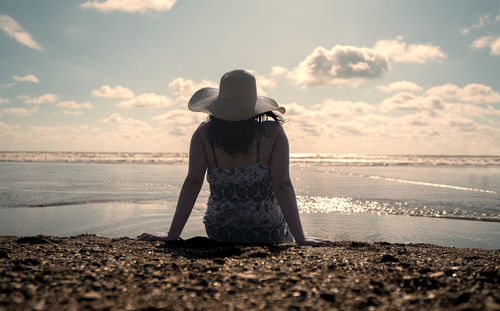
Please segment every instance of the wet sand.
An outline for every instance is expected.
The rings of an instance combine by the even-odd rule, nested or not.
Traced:
[[[407,309],[500,310],[500,250],[467,249],[443,247],[426,244],[403,244],[352,242],[335,242],[333,247],[302,247],[292,244],[274,246],[219,243],[200,237],[174,242],[144,242],[126,238],[106,238],[93,235],[82,235],[66,238],[47,236],[25,237],[0,236],[0,310],[165,310],[311,310],[350,309],[402,310]]]

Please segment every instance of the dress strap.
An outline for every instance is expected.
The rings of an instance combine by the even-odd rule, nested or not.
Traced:
[[[215,162],[215,167],[218,168],[218,161],[216,157],[215,149],[213,141],[211,141],[211,145],[213,157]]]
[[[257,135],[256,148],[256,162],[257,164],[260,163],[260,135]]]

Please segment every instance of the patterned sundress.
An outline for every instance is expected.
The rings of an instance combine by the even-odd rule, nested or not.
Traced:
[[[276,196],[272,189],[270,173],[270,166],[259,163],[260,138],[257,138],[257,160],[255,164],[236,168],[219,168],[213,144],[212,151],[216,166],[215,168],[209,168],[207,174],[207,180],[210,186],[210,194],[207,205],[207,209],[203,221],[209,238],[220,241],[257,242],[276,244],[286,242],[292,242],[293,238],[284,219]]]

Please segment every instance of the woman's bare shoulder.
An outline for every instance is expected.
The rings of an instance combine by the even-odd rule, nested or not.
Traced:
[[[201,130],[206,131],[206,130],[208,127],[208,123],[205,121],[204,121],[200,123],[197,129],[197,130]]]
[[[201,122],[194,132],[192,136],[192,140],[201,142],[206,143],[206,142],[208,138],[207,127],[207,123],[205,122]]]
[[[283,128],[281,124],[275,121],[265,121],[262,123],[266,129],[267,130],[271,132],[278,132],[283,130]]]
[[[203,136],[207,135],[207,133],[208,123],[204,121],[202,122],[201,122],[197,128],[194,133],[198,135],[202,135]]]
[[[263,124],[266,136],[267,136],[273,139],[280,135],[284,134],[284,130],[282,126],[282,125],[277,122],[273,121],[264,121]]]

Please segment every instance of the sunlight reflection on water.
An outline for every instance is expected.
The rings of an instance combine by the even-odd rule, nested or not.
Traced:
[[[346,214],[361,213],[366,213],[380,215],[426,216],[429,217],[442,217],[470,219],[479,218],[482,220],[500,222],[500,215],[487,217],[485,213],[476,213],[457,208],[451,211],[440,209],[436,209],[425,206],[423,208],[413,207],[407,202],[389,202],[371,201],[367,200],[363,201],[351,198],[335,197],[331,198],[327,197],[319,197],[297,196],[297,202],[300,213],[314,214],[315,213],[328,213],[341,212]]]

